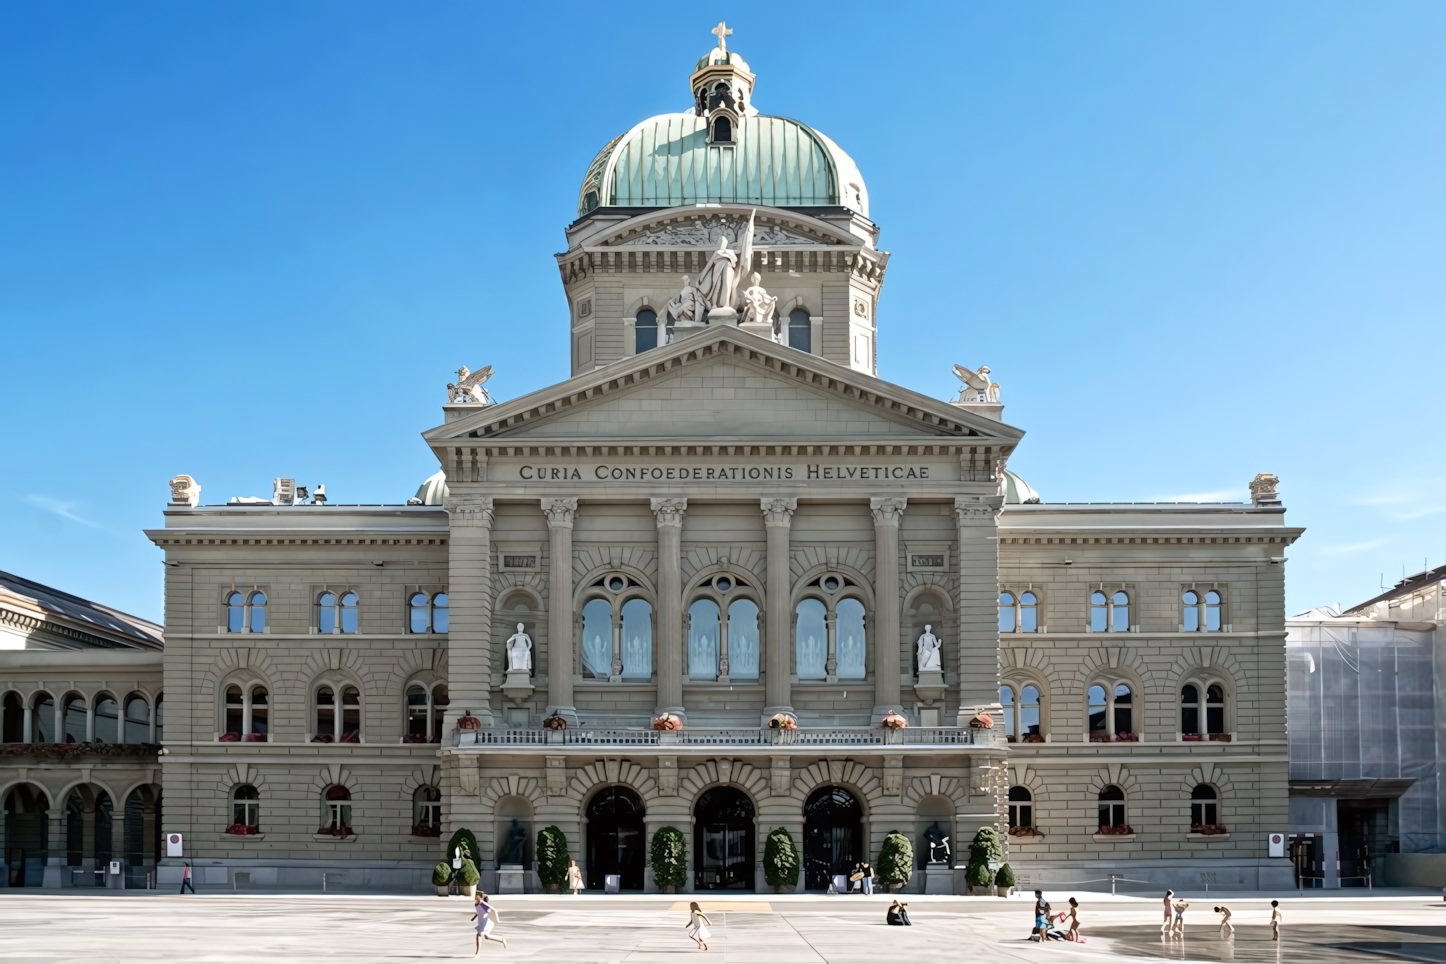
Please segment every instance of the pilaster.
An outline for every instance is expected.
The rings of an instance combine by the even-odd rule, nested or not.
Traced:
[[[490,497],[449,495],[446,502],[449,519],[449,582],[448,680],[450,701],[444,722],[445,733],[451,734],[463,713],[470,712],[485,726],[493,725],[490,703],[491,669],[491,593],[490,578],[491,556],[490,535],[494,517],[493,501]]]
[[[791,665],[790,548],[791,518],[797,507],[797,498],[762,498],[761,505],[767,536],[766,605],[764,642],[765,698],[764,719],[781,712],[792,715],[794,711],[791,703]]]
[[[540,506],[546,516],[550,535],[550,545],[548,581],[549,593],[549,625],[547,659],[548,701],[545,714],[558,713],[573,727],[578,724],[573,693],[574,662],[573,649],[574,626],[573,601],[573,526],[578,503],[577,498],[543,498]]]
[[[667,712],[682,715],[685,711],[682,702],[682,676],[681,531],[688,500],[681,498],[652,498],[651,507],[656,518],[658,547],[658,587],[656,666],[658,683],[657,700],[659,713]]]
[[[959,590],[958,601],[959,649],[958,653],[959,701],[957,725],[962,726],[980,709],[999,713],[998,556],[997,521],[1003,497],[956,497],[955,510],[958,533],[958,564]]]
[[[899,536],[900,520],[907,504],[905,498],[872,498],[869,503],[873,517],[876,543],[875,560],[875,597],[874,644],[875,705],[873,711],[873,722],[877,724],[889,712],[902,712],[900,697],[900,625]]]

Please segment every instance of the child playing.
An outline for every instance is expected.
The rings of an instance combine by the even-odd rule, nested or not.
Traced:
[[[1217,906],[1213,909],[1216,913],[1221,915],[1220,928],[1220,939],[1226,941],[1233,940],[1234,933],[1234,929],[1231,923],[1231,912],[1228,907],[1222,906]]]

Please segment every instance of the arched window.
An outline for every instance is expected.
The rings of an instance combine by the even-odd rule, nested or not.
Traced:
[[[340,720],[340,735],[339,742],[348,743],[360,743],[360,697],[358,688],[354,686],[343,686],[342,691],[342,700]]]
[[[407,730],[403,737],[403,743],[440,743],[446,709],[449,703],[446,683],[438,683],[429,688],[421,683],[411,683],[406,691]]]
[[[581,648],[584,678],[608,679],[612,676],[613,656],[612,606],[604,599],[592,599],[583,606],[583,636]]]
[[[262,685],[230,684],[224,691],[222,730],[219,740],[223,742],[268,742],[269,702],[267,688]]]
[[[1211,684],[1206,690],[1206,732],[1213,740],[1216,736],[1225,735],[1225,700],[1223,687],[1218,684]]]
[[[758,679],[760,674],[759,609],[756,603],[748,599],[737,599],[728,605],[728,646],[730,679],[744,681]]]
[[[331,743],[336,739],[336,706],[334,690],[329,686],[322,686],[317,689],[315,699],[315,727],[312,742]]]
[[[155,733],[154,742],[159,744],[164,742],[163,733],[163,711],[164,703],[162,694],[157,694],[155,706]]]
[[[1038,632],[1038,623],[1037,600],[1035,593],[1026,591],[1019,596],[1019,631],[1023,633],[1033,633]]]
[[[56,726],[54,698],[48,693],[42,691],[35,696],[32,706],[32,743],[58,743]]]
[[[624,603],[621,608],[622,623],[621,637],[622,679],[650,679],[652,672],[653,636],[651,604],[640,598],[633,598]]]
[[[732,123],[727,117],[717,117],[713,124],[713,143],[722,144],[732,143],[733,138],[732,133]]]
[[[120,742],[120,717],[119,706],[114,697],[109,694],[100,694],[94,700],[94,741],[98,743],[115,744]]]
[[[243,633],[245,626],[245,615],[244,596],[239,592],[232,592],[227,595],[225,602],[226,612],[226,632],[231,633]]]
[[[1108,702],[1105,688],[1097,683],[1089,687],[1087,692],[1088,700],[1088,711],[1089,737],[1092,742],[1108,741]]]
[[[348,591],[341,596],[340,626],[342,634],[354,634],[358,632],[358,597],[356,593]]]
[[[797,673],[799,679],[825,679],[828,644],[825,624],[826,610],[824,603],[816,599],[808,598],[799,602],[796,608],[795,638]]]
[[[1002,592],[999,597],[999,616],[998,625],[1000,633],[1011,633],[1016,632],[1017,622],[1016,600],[1013,594],[1009,592]]]
[[[720,634],[721,634],[720,610],[718,604],[710,599],[698,599],[688,609],[689,622],[688,635],[689,677],[694,680],[716,680],[718,676]]]
[[[658,347],[658,329],[657,312],[649,308],[642,308],[636,315],[634,328],[635,342],[635,353],[640,354]]]
[[[1206,784],[1200,784],[1193,788],[1191,795],[1191,832],[1201,832],[1205,828],[1213,829],[1219,825],[1218,794],[1214,788]]]
[[[430,622],[430,600],[426,593],[416,592],[409,597],[409,620],[408,624],[409,632],[416,634],[423,634],[429,632]]]
[[[249,616],[249,632],[254,633],[262,633],[266,631],[267,625],[266,609],[267,605],[267,598],[264,592],[258,591],[252,592],[248,600]]]
[[[432,633],[445,634],[449,632],[449,595],[443,591],[434,595],[432,601]]]
[[[1089,632],[1106,632],[1109,626],[1108,617],[1108,599],[1104,592],[1097,590],[1090,593],[1090,613]]]
[[[1008,795],[1008,815],[1009,827],[1012,832],[1018,829],[1032,829],[1034,825],[1033,820],[1033,805],[1032,794],[1028,788],[1016,785],[1009,788]]]
[[[837,608],[837,677],[841,680],[864,679],[866,675],[865,609],[863,603],[854,598],[846,598],[839,601]]]
[[[414,815],[414,824],[412,832],[413,836],[440,837],[441,823],[441,791],[437,787],[425,785],[417,788],[413,793]]]
[[[233,823],[227,832],[237,832],[239,828],[244,828],[254,833],[259,831],[259,792],[253,785],[243,784],[235,788],[232,795],[232,809]]]
[[[1114,687],[1113,700],[1113,712],[1114,722],[1113,733],[1116,739],[1121,740],[1133,739],[1134,734],[1133,719],[1133,694],[1130,686],[1125,683],[1119,683]]]
[[[1185,684],[1181,690],[1181,698],[1180,721],[1182,737],[1186,740],[1194,739],[1198,740],[1200,735],[1199,688],[1192,684]]]
[[[337,836],[346,836],[352,833],[351,824],[352,812],[350,791],[344,786],[333,785],[324,790],[322,804],[322,824],[319,833]]]
[[[444,683],[438,683],[432,687],[431,693],[432,699],[432,717],[433,721],[431,742],[440,744],[443,731],[443,723],[449,703],[448,686]]]
[[[123,741],[127,744],[140,744],[151,742],[150,710],[149,705],[144,696],[138,693],[132,693],[126,698],[124,706],[124,728]]]
[[[87,705],[84,697],[77,693],[71,693],[64,697],[63,706],[60,742],[69,743],[87,742],[92,738],[89,732]]]
[[[5,693],[3,699],[3,743],[20,743],[25,742],[25,713],[22,699],[19,693],[12,691]]]
[[[321,593],[318,598],[317,627],[320,634],[335,634],[338,630],[337,606],[338,596],[330,591]]]
[[[1000,699],[1003,709],[1005,734],[1007,743],[1016,743],[1018,730],[1015,692],[1012,686],[1006,685],[1000,687]]]
[[[1019,711],[1020,719],[1020,731],[1022,742],[1042,742],[1040,696],[1040,690],[1032,684],[1026,684],[1020,691]]]
[[[1182,595],[1182,630],[1186,632],[1198,631],[1201,625],[1200,618],[1200,596],[1192,590],[1186,590]]]
[[[1220,593],[1212,590],[1205,594],[1205,630],[1211,632],[1219,632],[1222,628],[1222,597]]]
[[[1098,825],[1101,832],[1129,833],[1126,811],[1125,795],[1118,786],[1111,785],[1103,788],[1098,795]]]
[[[1130,618],[1129,595],[1123,591],[1116,591],[1111,598],[1111,631],[1119,633],[1130,632]]]
[[[809,311],[802,307],[797,307],[790,312],[788,324],[788,343],[789,347],[805,352],[811,352],[811,319]]]

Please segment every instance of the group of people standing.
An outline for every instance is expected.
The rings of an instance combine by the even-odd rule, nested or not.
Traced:
[[[1182,898],[1177,899],[1173,891],[1167,890],[1163,898],[1164,914],[1161,930],[1162,940],[1184,940],[1184,915],[1190,904]],[[1235,930],[1232,920],[1232,912],[1226,905],[1216,905],[1213,909],[1216,914],[1220,915],[1219,939],[1223,941],[1233,941]],[[1272,941],[1279,942],[1282,919],[1278,900],[1272,900],[1270,922]]]

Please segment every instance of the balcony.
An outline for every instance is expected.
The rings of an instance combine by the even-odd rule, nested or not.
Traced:
[[[950,727],[911,727],[896,730],[870,727],[839,727],[782,729],[760,728],[685,728],[680,730],[662,731],[640,728],[597,728],[584,726],[565,730],[486,728],[458,733],[457,746],[522,747],[564,746],[579,747],[788,747],[848,748],[902,746],[907,747],[961,747],[993,744],[992,731]]]

